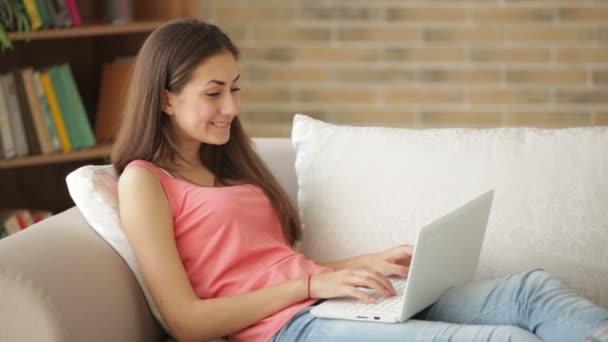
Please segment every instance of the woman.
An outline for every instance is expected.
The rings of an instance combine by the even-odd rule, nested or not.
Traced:
[[[548,341],[579,341],[589,334],[599,335],[608,322],[608,312],[577,296],[560,281],[539,270],[509,276],[503,279],[468,285],[451,290],[436,303],[411,320],[396,325],[317,319],[309,313],[310,306],[322,298],[349,296],[372,302],[376,299],[359,289],[366,286],[387,297],[396,294],[387,275],[406,276],[412,251],[411,246],[398,246],[382,253],[366,255],[327,265],[317,264],[294,251],[291,246],[302,236],[298,214],[275,179],[254,151],[239,121],[239,93],[238,48],[216,27],[190,18],[171,22],[159,28],[149,36],[138,55],[124,121],[112,154],[112,162],[120,175],[119,192],[121,220],[150,290],[167,325],[177,340],[200,341],[220,336],[243,341],[362,341],[375,340],[440,341],[537,340],[535,334]]]

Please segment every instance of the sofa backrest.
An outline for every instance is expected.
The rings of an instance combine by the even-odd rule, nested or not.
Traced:
[[[335,128],[334,134],[313,130],[309,139],[315,145],[307,147],[309,153],[314,150],[319,154],[308,155],[316,165],[298,168],[307,170],[299,185],[295,172],[295,154],[290,139],[256,139],[259,151],[296,205],[299,189],[308,191],[299,209],[304,211],[305,237],[300,246],[309,258],[321,261],[377,250],[379,245],[395,244],[394,238],[403,236],[402,227],[419,227],[484,189],[495,188],[497,193],[476,279],[496,277],[523,270],[540,267],[565,279],[571,286],[598,303],[608,307],[608,253],[605,245],[608,240],[608,194],[606,173],[608,169],[608,129],[596,127],[565,130],[539,130],[520,128],[475,131],[465,130],[450,130],[433,132],[413,131],[404,132],[408,140],[408,146],[396,144],[391,135],[385,144],[355,144],[342,136],[355,133]],[[375,212],[375,219],[382,218],[382,222],[370,222],[368,212],[357,210],[358,201],[384,203],[382,198],[399,199],[385,206],[382,212]],[[365,159],[366,170],[382,176],[370,184],[356,182],[351,179],[367,179],[352,169],[352,161]],[[411,179],[412,192],[405,190],[390,180]],[[386,165],[396,156],[410,167],[403,169]],[[433,168],[434,163],[444,165],[446,161],[452,161],[449,168]],[[343,196],[354,188],[363,196]],[[419,208],[411,212],[399,212],[399,208]],[[418,135],[435,134],[431,140]],[[328,139],[337,146],[327,146]],[[335,168],[344,162],[348,167]],[[340,148],[348,149],[346,156]],[[365,136],[371,140],[380,138]]]

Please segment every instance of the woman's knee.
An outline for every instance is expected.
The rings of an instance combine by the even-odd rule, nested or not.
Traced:
[[[528,278],[531,282],[536,283],[543,283],[547,281],[556,278],[548,272],[543,269],[538,268],[540,269],[535,269],[525,272],[524,273],[524,277]]]
[[[565,283],[560,279],[541,269],[535,269],[530,271],[520,273],[513,275],[512,279],[516,281],[521,289],[520,294],[537,294],[541,291],[545,290],[566,289],[567,287]]]

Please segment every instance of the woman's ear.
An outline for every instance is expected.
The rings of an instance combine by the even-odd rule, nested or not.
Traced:
[[[163,92],[162,103],[161,107],[163,112],[169,115],[173,115],[174,114],[174,110],[172,106],[171,105],[172,101],[171,100],[171,95],[169,91],[165,89]]]

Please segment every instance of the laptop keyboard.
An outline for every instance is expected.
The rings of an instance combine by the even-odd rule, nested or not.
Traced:
[[[363,313],[376,312],[399,312],[404,301],[405,297],[403,296],[407,283],[407,279],[391,279],[391,282],[398,294],[392,297],[384,297],[377,294],[373,295],[377,299],[377,303],[370,303],[363,301],[359,301],[345,310],[352,312],[359,312]]]

